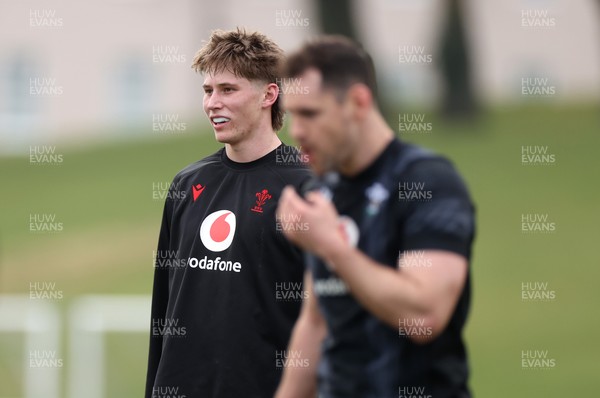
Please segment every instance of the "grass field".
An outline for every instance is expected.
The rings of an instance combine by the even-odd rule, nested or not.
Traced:
[[[593,107],[554,108],[533,106],[491,111],[473,124],[447,122],[431,117],[432,133],[401,134],[402,138],[423,144],[449,156],[464,176],[477,203],[478,229],[472,265],[474,299],[466,332],[472,368],[471,386],[477,397],[591,397],[600,387],[597,375],[600,346],[593,341],[600,330],[599,312],[592,307],[600,301],[600,263],[594,251],[600,218],[597,148],[600,144],[600,111]],[[219,148],[211,134],[192,129],[186,134],[156,137],[145,141],[130,141],[78,150],[65,150],[62,165],[31,165],[27,157],[0,159],[0,194],[2,206],[0,224],[0,293],[29,293],[29,282],[54,281],[65,297],[57,303],[65,310],[76,297],[87,294],[151,294],[152,262],[163,202],[153,198],[153,184],[169,182],[177,170]],[[107,339],[107,396],[115,398],[141,396],[144,384],[148,336],[144,334],[126,335],[111,333]],[[21,358],[22,335],[4,334],[0,336],[0,397],[21,397],[21,370],[27,358]],[[557,226],[554,233],[522,233],[521,218],[522,214],[545,214]],[[552,165],[522,165],[521,146],[546,146],[556,159]],[[64,227],[60,233],[32,233],[29,229],[30,214],[54,214]],[[522,301],[522,283],[547,283],[547,290],[555,291],[555,299],[547,301]],[[520,355],[527,350],[547,351],[548,358],[554,359],[555,367],[523,369]]]

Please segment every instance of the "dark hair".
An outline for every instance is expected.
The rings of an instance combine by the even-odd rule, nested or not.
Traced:
[[[228,31],[217,30],[213,31],[207,44],[198,51],[193,61],[192,68],[198,72],[215,74],[227,70],[237,76],[252,80],[256,80],[278,84],[278,74],[283,57],[283,52],[278,45],[264,35],[258,32],[247,33],[244,29],[237,28],[236,30]],[[284,113],[280,106],[280,96],[271,106],[271,120],[273,129],[277,131],[282,127]]]
[[[298,50],[287,57],[283,67],[282,75],[287,78],[297,77],[310,68],[314,68],[321,73],[323,86],[334,90],[340,98],[352,84],[363,83],[372,91],[373,97],[377,98],[377,88],[374,65],[370,55],[363,49],[361,45],[341,35],[326,35],[309,41]]]

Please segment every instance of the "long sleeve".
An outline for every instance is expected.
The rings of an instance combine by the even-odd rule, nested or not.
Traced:
[[[168,261],[170,250],[170,229],[171,223],[172,205],[171,201],[167,199],[164,208],[156,255],[151,310],[150,338],[147,374],[145,394],[145,398],[151,398],[154,384],[161,357],[163,341],[163,336],[159,333],[153,333],[154,328],[154,324],[165,318],[169,297],[169,266],[164,266]]]

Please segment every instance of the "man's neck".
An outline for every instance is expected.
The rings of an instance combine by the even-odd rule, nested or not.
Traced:
[[[234,162],[245,163],[256,160],[275,150],[281,143],[281,142],[275,132],[271,133],[263,133],[255,134],[249,139],[233,144],[225,144],[225,149],[227,157]]]
[[[357,175],[366,169],[382,154],[385,149],[394,138],[394,134],[392,130],[387,124],[383,118],[378,112],[374,111],[372,115],[363,124],[363,126],[358,143],[351,153],[347,162],[341,166],[339,171],[343,175],[350,177]]]

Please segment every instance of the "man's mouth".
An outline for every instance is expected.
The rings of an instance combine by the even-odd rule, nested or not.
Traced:
[[[300,148],[301,155],[303,155],[307,160],[311,160],[310,159],[312,153],[312,150],[304,146]]]
[[[225,117],[211,117],[211,121],[214,126],[220,126],[230,121],[230,119]]]

